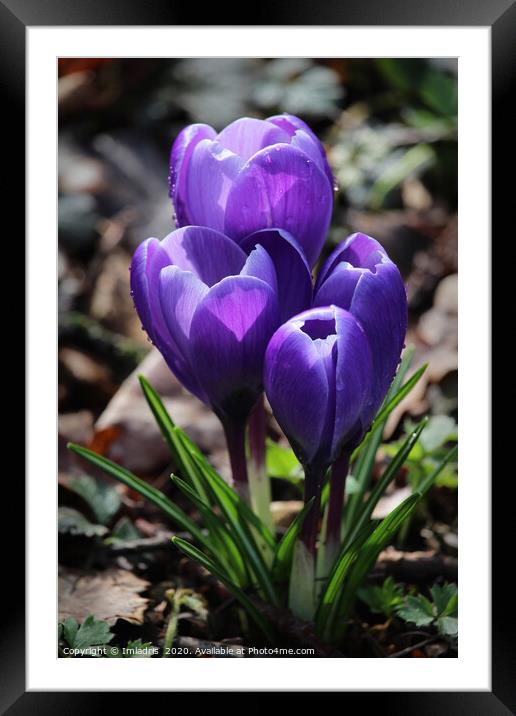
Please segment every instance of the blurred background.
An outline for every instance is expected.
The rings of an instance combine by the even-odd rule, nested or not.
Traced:
[[[61,59],[59,65],[59,405],[60,490],[63,503],[75,504],[68,491],[80,469],[65,447],[67,439],[85,444],[164,486],[168,484],[169,456],[140,392],[133,371],[145,360],[142,370],[170,404],[172,416],[195,439],[222,473],[227,472],[227,457],[218,421],[207,409],[180,387],[150,346],[133,307],[129,289],[129,262],[135,247],[148,236],[163,237],[172,230],[172,208],[168,195],[168,156],[173,139],[188,122],[207,122],[219,130],[241,115],[264,117],[284,111],[303,117],[324,143],[338,184],[331,228],[324,254],[351,232],[364,231],[381,241],[400,268],[408,290],[410,321],[407,343],[415,346],[414,370],[425,361],[430,366],[418,386],[392,416],[388,431],[395,439],[413,418],[428,412],[434,417],[429,435],[437,444],[456,431],[457,385],[457,65],[454,59],[236,59]],[[271,437],[282,440],[272,422]]]

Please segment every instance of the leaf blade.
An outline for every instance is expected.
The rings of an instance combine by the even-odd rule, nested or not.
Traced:
[[[178,436],[178,429],[167,410],[160,396],[147,379],[143,375],[139,375],[139,380],[144,396],[153,414],[163,436],[172,454],[173,460],[184,476],[189,478],[197,491],[204,501],[208,501],[208,497],[202,484],[187,458]]]
[[[313,496],[307,503],[295,518],[282,537],[276,548],[272,569],[272,577],[274,582],[279,583],[286,577],[287,570],[292,558],[295,542],[305,518],[312,507],[315,499]]]
[[[181,551],[206,569],[224,584],[227,588],[242,605],[271,642],[275,640],[271,625],[263,616],[243,591],[236,585],[218,568],[216,564],[199,550],[189,543],[178,537],[173,537],[172,541]]]
[[[232,536],[220,518],[213,512],[212,508],[202,501],[201,499],[187,483],[176,476],[172,475],[172,480],[181,491],[190,499],[200,512],[205,523],[212,537],[217,544],[216,554],[217,560],[221,562],[221,567],[228,570],[228,576],[234,580],[240,586],[245,586],[248,582],[247,571],[239,550]]]
[[[350,532],[347,542],[350,543],[372,514],[377,503],[404,463],[407,457],[418,440],[428,421],[425,417],[416,428],[408,437],[394,458],[392,459],[367,499],[359,515],[355,524]]]
[[[208,549],[211,549],[206,537],[195,523],[179,508],[161,492],[117,464],[85,447],[72,443],[68,443],[68,448],[115,479],[130,487],[160,508],[168,517],[182,528],[191,533],[196,540]]]

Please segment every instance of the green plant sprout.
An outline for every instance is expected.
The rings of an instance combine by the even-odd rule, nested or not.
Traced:
[[[199,449],[173,421],[158,395],[143,375],[140,380],[143,392],[168,446],[177,471],[171,478],[178,491],[186,497],[199,514],[200,520],[196,522],[164,493],[108,459],[80,445],[69,444],[70,449],[107,474],[133,489],[162,510],[163,514],[178,528],[190,534],[192,542],[176,536],[171,539],[179,550],[206,569],[227,588],[270,643],[275,643],[277,636],[273,623],[263,607],[264,602],[273,608],[286,606],[295,542],[313,502],[308,502],[282,536],[277,537],[242,498],[222,479]],[[358,592],[381,552],[394,538],[404,523],[409,518],[450,461],[455,460],[456,446],[447,451],[417,485],[411,494],[382,520],[372,519],[373,510],[418,442],[429,420],[424,419],[414,428],[398,448],[375,485],[371,484],[376,453],[381,443],[385,424],[392,411],[416,384],[424,370],[424,366],[405,382],[413,351],[407,350],[389,392],[371,428],[351,457],[352,494],[348,495],[343,515],[341,548],[326,571],[319,574],[317,600],[313,622],[316,633],[329,643],[341,640],[352,615]],[[298,480],[294,465],[285,460],[281,472],[292,471],[287,479]],[[327,507],[327,487],[321,501],[321,519]],[[273,458],[278,465],[285,456],[273,447]],[[172,640],[176,629],[172,622],[171,630]],[[268,467],[271,461],[269,448]]]

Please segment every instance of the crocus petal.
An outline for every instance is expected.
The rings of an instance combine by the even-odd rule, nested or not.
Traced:
[[[300,244],[311,266],[315,263],[325,240],[332,212],[332,191],[325,175],[305,153],[294,147],[284,144],[279,144],[260,151],[244,166],[228,196],[226,207],[225,233],[238,242],[255,231],[265,228],[281,228],[292,234]]]
[[[332,458],[336,458],[344,445],[354,448],[369,426],[368,417],[363,417],[370,409],[372,401],[373,379],[373,367],[371,350],[367,335],[360,324],[352,314],[346,311],[335,309],[335,315],[337,339],[336,364],[335,368],[336,378],[336,393],[335,418],[332,445]]]
[[[317,137],[306,123],[297,116],[286,113],[272,116],[267,118],[266,121],[270,122],[280,127],[292,137],[297,131],[302,130],[309,134],[315,141],[320,143]]]
[[[313,137],[303,130],[298,130],[290,140],[291,146],[298,148],[314,161],[317,165],[327,176],[330,186],[333,190],[335,183],[335,181],[327,160],[324,150],[321,151],[322,147],[319,141],[316,142]]]
[[[344,447],[350,449],[356,445],[364,433],[361,416],[371,400],[372,362],[367,335],[353,315],[335,306],[327,306],[306,311],[282,325],[276,332],[270,342],[266,352],[264,378],[266,393],[278,422],[287,436],[300,460],[311,469],[321,473],[337,458]]]
[[[169,188],[169,193],[174,205],[176,225],[183,226],[194,223],[189,213],[186,191],[186,176],[191,155],[197,144],[204,139],[213,139],[216,135],[215,129],[205,124],[193,124],[188,126],[180,132],[173,144],[170,157]]]
[[[327,160],[326,153],[322,144],[308,125],[302,120],[294,115],[286,114],[272,116],[266,120],[275,124],[280,127],[291,136],[290,143],[304,151],[316,161],[327,177],[332,188],[335,186],[335,180],[331,169]]]
[[[374,380],[370,405],[364,413],[364,421],[369,423],[380,406],[394,376],[403,346],[407,324],[407,310],[406,293],[401,276],[396,266],[388,257],[380,243],[367,235],[358,233],[352,235],[333,252],[322,267],[316,284],[314,305],[325,305],[332,303],[350,311],[358,320],[366,333],[372,353]]]
[[[244,117],[233,122],[224,129],[217,137],[218,142],[225,148],[236,154],[245,162],[258,151],[270,145],[278,143],[288,143],[289,139],[289,135],[279,127],[266,121],[253,118]]]
[[[202,400],[207,400],[204,392],[199,386],[181,349],[170,332],[161,307],[159,286],[161,273],[170,263],[170,258],[160,242],[153,238],[142,243],[135,252],[131,266],[131,290],[135,306],[143,326],[152,341],[161,353],[170,369],[186,388]]]
[[[134,253],[131,265],[130,280],[131,292],[137,312],[144,328],[150,338],[160,350],[167,347],[170,343],[170,337],[162,315],[159,301],[158,282],[161,269],[169,264],[170,260],[167,254],[163,249],[158,239],[150,238],[140,244]]]
[[[394,377],[404,343],[407,325],[407,309],[405,288],[397,267],[391,261],[378,265],[375,273],[369,271],[364,273],[357,285],[350,308],[350,310],[362,325],[371,345],[375,381],[375,388],[366,421],[370,422],[379,408]]]
[[[209,289],[197,276],[188,271],[184,271],[177,266],[169,266],[162,269],[159,279],[159,296],[163,315],[171,335],[186,362],[189,362],[189,343],[190,327],[193,315],[197,307]]]
[[[278,309],[276,296],[269,285],[257,278],[246,276],[229,277],[212,287],[197,307],[190,326],[190,357],[199,381],[209,398],[212,406],[219,415],[230,415],[244,420],[262,388],[262,375],[265,350],[269,339],[278,324]]]
[[[192,224],[208,226],[219,231],[224,231],[224,224],[225,210],[228,194],[243,164],[242,159],[215,141],[201,140],[192,151],[186,172],[186,192],[188,207],[188,213]]]
[[[344,262],[349,264],[354,267],[368,268],[373,270],[376,264],[381,262],[382,258],[387,256],[385,251],[380,243],[368,235],[361,233],[354,233],[348,237],[338,245],[326,260],[318,273],[315,290],[317,291],[327,277],[335,268],[339,263]]]
[[[212,229],[199,226],[188,226],[170,233],[161,243],[169,257],[168,263],[174,264],[184,271],[189,271],[197,275],[202,282],[209,286],[219,282],[228,275],[238,275],[246,262],[246,254],[237,244],[226,236]]]
[[[241,241],[240,246],[247,254],[257,245],[263,246],[274,263],[277,275],[280,279],[277,286],[280,311],[280,323],[305,310],[310,306],[312,298],[312,282],[310,269],[305,256],[301,248],[294,238],[288,232],[277,229],[266,229],[252,234]]]
[[[357,268],[346,263],[342,263],[337,265],[331,273],[318,289],[315,294],[314,299],[314,306],[326,306],[334,304],[346,310],[349,310],[357,284],[364,273],[368,271],[367,269]]]
[[[301,330],[302,321],[288,321],[278,329],[268,345],[265,357],[264,382],[266,394],[278,423],[291,443],[299,459],[305,464],[310,464],[318,450],[323,439],[327,421],[328,405],[330,394],[326,369],[319,352],[310,337]]]
[[[243,269],[240,275],[253,276],[262,280],[271,287],[276,295],[278,292],[278,284],[277,273],[273,262],[267,251],[261,245],[257,245],[250,253]]]

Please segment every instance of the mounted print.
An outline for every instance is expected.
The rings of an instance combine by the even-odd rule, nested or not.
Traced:
[[[59,658],[353,658],[456,659],[460,654],[458,563],[458,443],[457,58],[101,58],[61,57],[58,62],[59,300],[59,576],[57,629]]]

